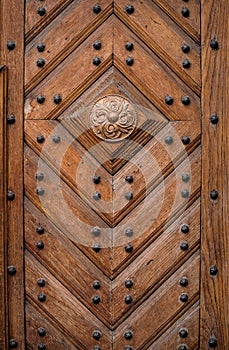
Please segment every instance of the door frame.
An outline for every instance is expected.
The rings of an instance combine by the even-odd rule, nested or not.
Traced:
[[[209,349],[209,341],[216,339],[218,350],[229,350],[228,283],[229,270],[228,266],[229,242],[228,234],[229,218],[228,202],[229,136],[229,110],[226,105],[229,98],[227,77],[228,69],[229,30],[228,26],[229,0],[201,0],[201,31],[202,61],[202,192],[201,219],[201,277],[200,320],[200,343],[198,347],[202,350]],[[2,0],[0,4],[0,24],[2,36],[1,44],[0,71],[0,105],[2,118],[0,124],[1,145],[0,152],[1,156],[0,193],[2,208],[0,216],[1,221],[0,252],[0,288],[3,292],[0,296],[0,321],[4,326],[0,328],[0,349],[5,350],[9,348],[9,343],[17,342],[19,349],[25,349],[24,285],[24,266],[23,205],[23,111],[24,98],[23,93],[24,58],[24,0]],[[15,120],[11,117],[7,119],[7,115],[14,116]],[[214,199],[217,195],[213,190],[217,190],[218,198]],[[217,117],[210,117],[217,114],[218,120],[216,125]],[[12,192],[7,195],[8,191],[13,191],[15,198]]]

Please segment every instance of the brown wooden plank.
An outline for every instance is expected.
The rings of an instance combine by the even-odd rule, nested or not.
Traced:
[[[178,270],[153,294],[130,315],[114,332],[114,349],[118,350],[124,346],[129,345],[137,349],[146,349],[148,344],[162,329],[164,327],[170,323],[175,321],[179,314],[187,308],[189,303],[196,302],[198,298],[199,288],[199,267],[200,261],[199,256],[199,252],[197,252]],[[179,285],[179,280],[184,276],[189,280],[188,286],[184,287]],[[124,334],[126,330],[131,330],[133,333],[133,337],[129,341],[125,339]],[[185,292],[188,296],[188,301],[184,302],[180,301],[180,295]],[[148,321],[143,323],[143,320],[147,320]]]
[[[92,3],[85,0],[81,1],[75,1],[69,6],[38,35],[27,45],[25,55],[25,86],[26,94],[56,67],[81,43],[94,31],[99,27],[104,20],[112,13],[112,1],[102,0],[100,3],[102,10],[100,15],[96,15],[92,10]],[[38,67],[36,63],[39,58],[43,58],[45,61],[45,65],[42,69]],[[42,43],[45,44],[45,48],[43,52],[38,52],[37,45]],[[94,50],[95,55],[100,53],[98,51]],[[105,44],[102,41],[102,46]],[[77,26],[76,23],[76,17],[77,19]]]
[[[228,117],[229,119],[228,108],[228,46],[229,34],[228,27],[229,5],[228,1],[220,1],[216,2],[212,0],[206,1],[202,0],[202,48],[203,56],[202,60],[203,80],[202,105],[203,115],[203,134],[202,141],[203,145],[202,200],[202,263],[201,290],[202,290],[201,309],[200,348],[204,350],[209,348],[208,343],[211,338],[217,339],[217,349],[224,350],[229,349],[229,310],[228,306],[229,276],[229,270],[228,266],[229,260],[229,250],[228,227],[229,222],[228,199],[228,190],[229,166],[228,157],[229,143],[228,138],[229,130]],[[218,124],[210,124],[210,116],[215,113],[219,116],[219,120]],[[218,41],[219,49],[217,50],[211,49],[210,42],[214,38]],[[218,199],[213,201],[210,197],[210,192],[215,189],[218,191]],[[210,267],[215,265],[218,269],[216,276],[210,274]]]
[[[200,47],[183,32],[173,21],[150,0],[146,0],[143,2],[139,0],[133,1],[134,13],[130,15],[125,12],[126,0],[115,0],[115,12],[126,25],[130,27],[132,31],[156,53],[163,61],[169,65],[171,69],[175,71],[178,76],[188,84],[195,92],[200,93]],[[188,54],[183,53],[181,48],[185,42],[190,48],[190,50]],[[191,64],[190,68],[187,69],[183,68],[182,62],[187,58]]]
[[[15,116],[16,124],[7,126],[7,140],[5,152],[7,151],[7,190],[12,190],[15,194],[15,199],[12,201],[8,201],[7,208],[8,223],[7,234],[7,262],[8,266],[15,266],[17,271],[15,275],[8,278],[8,304],[9,326],[7,330],[10,339],[15,339],[19,348],[25,349],[24,334],[24,289],[23,266],[23,196],[22,192],[23,184],[22,168],[23,130],[23,64],[24,40],[24,1],[11,0],[13,1],[1,1],[1,12],[0,16],[1,28],[1,52],[0,63],[7,66],[8,76],[7,113]],[[7,44],[9,40],[15,42],[15,47],[12,51],[7,49]],[[4,350],[9,346],[8,343]]]
[[[25,119],[54,119],[63,110],[74,101],[74,99],[78,96],[110,66],[112,61],[112,41],[113,21],[111,17],[104,23],[86,40],[55,69],[53,70],[52,74],[45,79],[28,95],[25,104]],[[99,54],[93,50],[93,44],[97,39],[104,43],[99,53]],[[62,98],[62,102],[58,105],[54,104],[53,97],[58,94],[61,94]],[[37,95],[44,95],[46,99],[42,105],[37,102]],[[101,60],[101,64],[97,66],[93,64],[93,58],[99,56]]]
[[[114,64],[143,94],[153,102],[160,111],[166,115],[169,120],[192,120],[196,122],[199,121],[199,110],[200,106],[199,99],[175,74],[149,49],[123,24],[115,17],[114,26]],[[126,50],[125,45],[127,41],[133,42],[135,49],[131,54]],[[169,96],[173,97],[174,101],[172,105],[165,104],[165,96]],[[183,96],[189,96],[190,100],[190,105],[184,105],[181,101]],[[126,60],[130,55],[134,60],[133,65],[129,66],[127,65]],[[144,69],[142,69],[142,62],[144,62]]]

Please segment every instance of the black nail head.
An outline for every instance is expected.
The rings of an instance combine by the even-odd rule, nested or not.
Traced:
[[[100,235],[101,231],[98,227],[94,227],[92,230],[92,234],[97,237],[98,236]]]
[[[45,230],[44,229],[42,226],[38,226],[36,229],[37,233],[39,234],[43,234]]]
[[[93,48],[96,50],[100,50],[102,46],[102,45],[100,41],[97,41],[93,43]]]
[[[172,97],[168,95],[166,96],[165,97],[165,103],[168,105],[172,105],[174,101],[173,97]]]
[[[179,344],[178,350],[188,350],[188,349],[187,345],[183,344],[181,344],[180,346]]]
[[[182,242],[180,245],[181,250],[186,251],[188,250],[189,246],[190,245],[186,242]]]
[[[36,175],[36,179],[39,181],[42,181],[44,178],[44,173],[40,172],[39,171]]]
[[[189,9],[184,7],[181,12],[183,16],[183,17],[188,18],[190,14],[190,13]]]
[[[93,6],[93,11],[95,14],[99,14],[101,11],[102,10],[100,5],[98,4],[97,4]]]
[[[40,278],[37,280],[37,284],[41,287],[44,287],[46,283],[45,279],[44,278]]]
[[[44,292],[40,292],[42,293],[39,293],[38,298],[39,301],[41,302],[45,302],[46,300],[46,296]]]
[[[182,338],[186,338],[188,335],[188,330],[185,328],[181,328],[179,332],[179,336]]]
[[[43,104],[45,101],[45,96],[41,95],[37,96],[37,101],[39,104]]]
[[[135,10],[133,5],[127,5],[125,9],[125,11],[129,14],[133,14]]]
[[[131,279],[127,279],[125,282],[125,287],[127,288],[131,288],[133,285],[133,281]]]
[[[217,40],[216,39],[212,39],[210,42],[210,47],[214,50],[218,50],[219,48],[219,44]]]
[[[101,181],[101,177],[99,176],[93,176],[93,178],[92,178],[94,183],[97,184],[99,184]]]
[[[165,143],[168,144],[172,144],[173,142],[173,137],[171,136],[166,136],[165,139]]]
[[[127,200],[131,200],[133,197],[133,193],[131,192],[127,192],[125,193],[125,197]]]
[[[37,46],[38,53],[39,52],[44,52],[45,48],[45,44],[43,43],[39,43]]]
[[[183,96],[181,100],[181,102],[184,103],[182,104],[186,106],[190,105],[190,101],[191,103],[189,96]]]
[[[41,242],[37,242],[36,246],[39,250],[43,250],[44,248],[44,242],[40,241]]]
[[[8,274],[11,276],[15,275],[17,271],[15,266],[8,266],[7,271],[8,269]]]
[[[128,243],[127,245],[126,243],[125,250],[125,251],[129,253],[133,251],[133,247],[132,244]]]
[[[60,136],[56,135],[53,135],[52,138],[53,142],[57,144],[60,143],[61,139],[60,140]]]
[[[183,144],[186,145],[190,143],[190,137],[185,135],[181,137],[183,138],[181,139]]]
[[[92,332],[94,333],[92,335],[95,340],[99,340],[101,337],[102,336],[100,331],[96,330]]]
[[[39,350],[46,350],[46,345],[43,343],[38,343],[37,347],[38,349]]]
[[[9,343],[9,347],[12,348],[17,348],[18,344],[16,340],[14,339],[10,339]]]
[[[189,191],[186,189],[185,189],[181,192],[181,196],[184,198],[188,198],[189,196]]]
[[[42,135],[38,135],[37,138],[37,142],[39,143],[43,143],[45,141],[45,137]]]
[[[182,293],[180,296],[180,298],[179,298],[181,302],[187,302],[188,300],[188,295],[186,293]]]
[[[8,41],[7,44],[7,49],[11,51],[15,49],[16,45],[14,41]]]
[[[60,104],[62,100],[62,98],[61,94],[56,94],[58,95],[53,96],[53,100],[55,104]]]
[[[128,238],[129,237],[133,236],[133,230],[130,228],[129,228],[125,230],[125,234]]]
[[[130,184],[133,182],[133,176],[129,175],[125,177],[125,181]]]
[[[134,349],[130,346],[126,346],[125,345],[124,350],[132,350]]]
[[[100,296],[96,295],[94,295],[92,299],[93,303],[95,304],[99,304],[101,300]]]
[[[39,327],[37,331],[39,336],[41,337],[45,337],[46,335],[46,329],[42,327]]]
[[[44,67],[45,63],[45,60],[43,58],[39,58],[37,61],[37,66],[40,68]]]
[[[93,195],[93,197],[96,201],[97,200],[101,199],[101,194],[99,192],[95,192]]]
[[[186,44],[183,44],[181,48],[184,53],[188,53],[190,51],[190,47]]]
[[[217,275],[218,271],[218,270],[217,266],[213,265],[210,267],[210,275],[215,276]]]
[[[129,66],[132,66],[134,63],[134,59],[132,57],[128,57],[126,60],[126,64]]]
[[[218,343],[216,338],[213,337],[209,339],[208,344],[210,348],[214,348],[218,346],[217,345]]]
[[[124,338],[127,340],[131,340],[133,337],[133,332],[129,330],[124,333]]]
[[[182,277],[179,282],[179,284],[183,287],[189,286],[188,285],[188,279],[186,277]]]
[[[95,252],[99,252],[101,249],[101,248],[100,244],[96,243],[95,243],[93,247],[93,249]]]
[[[39,7],[37,11],[37,14],[41,15],[39,16],[44,16],[46,13],[46,9],[43,7]]]
[[[13,114],[9,114],[8,116],[7,114],[7,124],[11,125],[15,123],[15,116]]]
[[[183,224],[181,227],[181,232],[185,234],[187,234],[189,231],[189,226],[187,224]]]
[[[134,47],[134,44],[130,42],[127,42],[125,46],[126,50],[128,51],[132,51]]]
[[[97,345],[95,345],[93,349],[96,350],[101,350],[101,348]]]
[[[182,181],[186,183],[190,181],[190,177],[188,173],[187,175],[186,173],[182,175]]]
[[[97,280],[93,282],[93,288],[97,290],[100,289],[101,285],[100,281],[97,281]]]
[[[127,304],[131,304],[133,300],[132,296],[131,295],[127,295],[125,298],[125,303]]]
[[[45,191],[45,189],[41,187],[38,187],[36,191],[38,195],[44,195]]]
[[[7,193],[7,200],[12,201],[15,199],[15,193],[11,190],[10,189]]]
[[[183,0],[184,2],[188,2],[190,0]]]
[[[218,191],[214,189],[214,191],[213,189],[210,193],[210,197],[212,200],[216,200],[218,197]]]
[[[93,64],[97,66],[101,63],[101,59],[99,57],[95,57],[94,59],[93,57]]]
[[[215,125],[216,124],[218,123],[219,119],[218,115],[216,114],[212,114],[210,117],[210,119],[211,123]]]
[[[187,59],[185,59],[182,63],[183,68],[187,69],[190,68],[191,64],[189,60]]]

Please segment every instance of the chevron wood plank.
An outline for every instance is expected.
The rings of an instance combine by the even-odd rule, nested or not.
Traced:
[[[101,333],[101,338],[98,343],[105,349],[110,350],[111,348],[111,338],[110,331],[89,310],[84,306],[52,275],[28,252],[26,252],[25,258],[26,290],[27,298],[39,307],[44,313],[48,315],[57,323],[62,331],[76,342],[76,344],[80,344],[80,349],[89,349],[98,342],[93,337],[93,332],[98,329]],[[44,287],[40,287],[37,282],[38,278],[43,278],[46,282]],[[42,301],[38,297],[40,295],[45,295],[46,299]]]
[[[87,257],[70,241],[27,199],[25,199],[25,237],[26,247],[48,270],[52,272],[65,287],[89,309],[93,312],[105,323],[109,326],[111,314],[110,305],[110,281]],[[101,301],[98,305],[92,302],[93,295],[99,295]],[[93,281],[99,281],[101,287],[98,291],[93,288]],[[36,230],[43,227],[44,233],[40,235]],[[43,249],[37,248],[43,243],[44,245]]]
[[[201,9],[199,0],[195,1],[189,1],[188,4],[183,1],[171,0],[153,0],[156,4],[166,12],[177,24],[181,26],[182,29],[186,31],[188,35],[196,41],[200,42],[200,11]],[[185,9],[185,17],[182,13],[183,9]],[[186,9],[188,9],[188,13],[187,11]]]
[[[133,2],[134,9],[134,13],[129,16],[125,10],[126,2],[125,0],[115,0],[115,12],[125,24],[131,28],[133,32],[141,38],[148,46],[180,76],[195,92],[200,93],[200,49],[199,45],[189,38],[187,34],[183,31],[162,11],[151,1],[149,0],[142,1],[138,0]],[[182,52],[182,46],[184,43],[189,46],[190,50],[188,54]],[[191,65],[188,69],[183,67],[183,63],[187,58]],[[134,52],[135,48],[130,53]]]
[[[199,303],[196,303],[179,319],[161,336],[146,349],[151,350],[168,350],[175,349],[182,345],[186,345],[188,349],[198,349],[199,328],[198,330],[199,316]]]
[[[148,342],[152,340],[160,331],[181,313],[187,309],[189,304],[198,300],[199,284],[199,265],[200,261],[199,256],[199,252],[197,252],[178,270],[164,283],[163,288],[161,287],[134,311],[114,332],[114,349],[118,350],[126,345],[131,346],[135,349],[147,349]],[[184,287],[180,286],[178,281],[185,276],[188,280],[188,286]],[[124,335],[126,331],[131,331],[133,335],[131,340],[126,340]],[[184,294],[187,295],[187,300],[182,302],[179,297]],[[144,329],[142,326],[142,320],[144,319],[148,321],[144,323]]]
[[[40,33],[27,45],[25,55],[25,86],[26,94],[56,67],[81,43],[111,14],[112,8],[112,1],[103,0],[99,2],[103,11],[99,14],[95,14],[92,9],[93,8],[92,3],[85,0],[81,1],[75,1],[70,5],[58,16]],[[41,58],[46,61],[43,68],[37,67],[37,61]],[[45,45],[44,51],[39,52],[39,44],[41,47],[41,43]],[[92,46],[95,56],[101,52],[95,50]],[[105,45],[103,40],[100,45]],[[77,26],[75,25],[77,17]],[[101,39],[99,36],[97,40]]]
[[[77,344],[72,343],[68,336],[61,331],[57,328],[57,324],[53,323],[53,325],[50,320],[46,315],[46,317],[41,313],[31,304],[27,301],[26,306],[26,327],[27,345],[28,349],[34,349],[34,345],[43,343],[44,344],[49,344],[50,349],[61,350],[65,349],[68,350],[80,350],[80,345],[76,346]]]
[[[151,289],[155,290],[169,274],[178,268],[188,257],[191,252],[198,247],[200,240],[200,202],[198,199],[191,207],[186,210],[184,214],[171,224],[160,236],[157,240],[156,240],[135,259],[113,282],[112,286],[113,294],[113,302],[112,300],[114,323],[119,322],[121,317],[126,316],[136,308],[136,302],[138,306],[143,301],[138,299],[143,297],[144,301],[149,294]],[[183,222],[189,226],[190,230],[188,234],[181,233],[181,223]],[[129,305],[125,304],[125,295],[130,293],[134,301]],[[125,285],[125,281],[130,280],[133,282],[133,286],[128,290]],[[183,242],[188,243],[188,248],[185,250],[180,249]]]
[[[159,110],[166,115],[169,120],[188,120],[199,121],[200,101],[196,94],[191,91],[191,89],[184,85],[184,83],[150,50],[123,24],[119,20],[115,19],[114,30],[114,64],[140,91],[154,103]],[[125,48],[126,42],[133,42],[135,49],[130,55]],[[166,95],[173,98],[173,102],[171,104],[167,104],[165,100]],[[134,60],[132,65],[127,65],[126,60],[129,56]],[[186,100],[188,95],[188,105],[182,103],[182,98]],[[142,68],[142,62],[144,62],[144,71]]]
[[[113,242],[114,246],[114,254],[112,262],[112,269],[115,276],[119,269],[119,271],[125,268],[126,264],[136,258],[136,254],[139,254],[139,248],[143,250],[143,245],[147,244],[148,245],[162,232],[164,228],[180,211],[185,209],[185,208],[192,199],[199,195],[200,181],[200,149],[198,148],[190,155],[188,161],[184,160],[168,177],[147,196],[145,201],[140,204],[126,216],[118,226],[113,229],[114,238]],[[187,184],[182,181],[182,174],[186,173],[187,168],[191,178],[191,183]],[[133,229],[133,235],[129,236],[124,233],[128,229]],[[128,245],[131,244],[132,249],[126,252],[126,245]]]
[[[72,103],[77,96],[78,96],[110,66],[112,62],[112,36],[113,22],[111,17],[106,22],[99,27],[89,38],[72,53],[40,84],[28,95],[25,104],[25,119],[53,119],[62,112],[62,110]],[[97,39],[104,43],[99,53],[99,55],[93,51],[93,44]],[[42,103],[38,103],[37,98],[39,96],[45,96],[45,101],[42,100]],[[60,94],[61,97],[58,104],[54,102],[54,96],[59,96]],[[93,65],[93,59],[98,56],[101,62],[98,66],[98,61]]]

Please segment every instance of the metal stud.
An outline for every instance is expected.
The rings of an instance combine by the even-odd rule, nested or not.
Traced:
[[[42,327],[39,327],[37,331],[39,336],[41,337],[45,337],[46,335],[46,329]]]
[[[46,350],[46,345],[43,343],[38,343],[37,347],[38,349],[39,350]]]
[[[190,193],[189,194],[189,190],[185,189],[181,192],[181,196],[184,198],[188,198]]]
[[[133,245],[129,243],[125,245],[125,250],[128,254],[129,253],[133,251]]]
[[[38,226],[36,229],[37,233],[39,234],[43,234],[45,230],[42,226]]]
[[[56,135],[53,135],[52,138],[53,142],[57,144],[60,143],[61,139],[60,136]]]
[[[100,289],[101,285],[100,281],[97,280],[93,282],[93,288],[97,290]]]
[[[95,226],[92,230],[92,234],[97,237],[99,236],[101,232],[100,228],[96,227]]]
[[[100,296],[96,295],[94,295],[92,299],[93,303],[95,304],[99,304],[101,300]]]
[[[168,144],[172,144],[173,142],[173,137],[171,136],[166,136],[165,139],[165,143]]]
[[[133,235],[133,230],[131,228],[127,228],[125,231],[125,235],[128,237],[134,236]]]
[[[184,2],[188,2],[190,0],[183,0]]]
[[[126,63],[128,66],[132,66],[134,64],[134,60],[133,57],[129,57],[126,59]]]
[[[126,346],[125,345],[124,350],[132,350],[134,349],[130,346]]]
[[[41,302],[45,302],[46,300],[46,294],[44,292],[40,292],[42,293],[39,293],[38,298],[39,301]]]
[[[101,350],[101,348],[97,345],[95,345],[93,349],[96,350]]]
[[[11,51],[15,49],[16,45],[14,41],[9,40],[7,43],[7,49]]]
[[[191,101],[190,100],[189,96],[183,96],[181,100],[182,104],[186,106],[190,104]]]
[[[40,68],[44,67],[45,63],[45,60],[43,58],[39,58],[36,63],[38,65],[36,66]]]
[[[182,293],[179,298],[181,302],[187,302],[188,301],[188,297],[187,293]]]
[[[45,101],[45,96],[44,95],[41,95],[37,96],[37,101],[39,104],[43,104]]]
[[[53,100],[55,104],[60,104],[62,102],[62,98],[61,94],[57,94],[53,96]]]
[[[130,42],[127,42],[125,46],[126,50],[128,51],[132,51],[134,48],[134,44]]]
[[[165,103],[168,105],[172,105],[174,101],[173,97],[172,97],[168,95],[166,96],[165,97]]]
[[[10,339],[9,343],[9,347],[12,348],[17,348],[18,344],[18,342],[14,339]]]
[[[129,15],[133,14],[135,10],[133,5],[127,5],[125,9],[125,10]]]
[[[179,284],[183,287],[189,286],[188,285],[188,281],[187,277],[182,277],[179,282]]]
[[[43,7],[39,7],[37,11],[37,14],[41,15],[39,16],[44,16],[46,13],[46,9]]]
[[[130,330],[126,331],[125,330],[124,337],[126,340],[131,340],[133,337],[133,332]]]
[[[15,266],[8,266],[7,270],[9,275],[12,276],[14,276],[15,275],[17,271]]]
[[[187,59],[185,59],[182,63],[183,68],[187,69],[191,67],[191,64],[189,60]]]
[[[102,46],[102,45],[100,41],[97,41],[93,43],[93,48],[96,50],[100,50]]]
[[[218,50],[219,48],[219,44],[217,40],[218,39],[213,38],[215,39],[211,39],[210,43],[210,47],[214,50]]]
[[[39,52],[44,52],[45,48],[45,44],[43,43],[39,43],[37,46],[38,53]]]
[[[185,234],[187,234],[189,231],[189,226],[186,224],[182,224],[181,228],[181,232]]]
[[[94,65],[98,66],[101,62],[101,59],[98,57],[93,58],[93,61],[92,61]]]
[[[133,176],[132,175],[128,175],[125,177],[125,181],[130,184],[133,182]]]
[[[93,11],[95,14],[99,14],[101,11],[102,10],[100,5],[98,4],[97,4],[93,6]]]
[[[183,144],[186,145],[190,143],[190,137],[186,135],[182,136],[182,140],[181,138]]]
[[[93,194],[93,198],[96,200],[102,199],[101,198],[101,193],[100,192],[96,192]]]
[[[39,181],[42,181],[44,178],[44,173],[40,172],[39,171],[36,175],[36,179]]]
[[[181,344],[180,346],[179,344],[178,350],[188,350],[188,348],[186,344]]]
[[[93,178],[92,179],[95,184],[99,184],[101,181],[101,177],[99,176],[95,176],[97,175],[93,176]]]
[[[125,287],[127,288],[131,288],[133,285],[133,281],[131,279],[127,279],[125,282]]]
[[[124,298],[126,304],[131,304],[133,300],[132,296],[130,295],[125,296],[125,300]]]
[[[211,348],[216,348],[218,344],[217,339],[215,337],[211,337],[208,342],[208,346]]]
[[[182,242],[180,245],[181,250],[186,251],[188,250],[189,246],[188,242]]]
[[[15,198],[15,193],[11,190],[10,189],[7,193],[7,200],[9,201],[13,201]]]
[[[184,7],[183,8],[181,12],[183,16],[183,17],[188,18],[190,15],[190,10],[188,8]]]
[[[215,113],[216,114],[212,114],[210,117],[210,122],[215,125],[216,124],[218,123],[219,119],[218,115]]]
[[[102,335],[100,331],[99,330],[95,330],[95,332],[94,330],[92,335],[95,340],[99,340],[100,339]]]
[[[38,286],[43,287],[45,286],[46,282],[44,278],[39,278],[37,281]]]
[[[210,267],[210,275],[212,276],[216,276],[218,272],[218,270],[217,266],[213,265]]]
[[[45,191],[45,189],[41,187],[38,187],[36,190],[37,194],[40,195],[44,195]]]
[[[93,247],[93,249],[95,252],[99,252],[101,249],[101,248],[100,244],[96,243],[95,243]]]
[[[36,138],[38,143],[43,143],[45,141],[45,137],[42,135],[38,135],[37,138]]]
[[[7,119],[6,117],[7,121],[7,124],[11,125],[15,123],[15,116],[12,114],[7,115]]]
[[[39,250],[43,250],[44,248],[44,242],[40,241],[38,242],[37,242],[36,246]]]
[[[186,183],[190,181],[190,175],[186,173],[182,175],[182,181]]]
[[[214,189],[214,191],[213,189],[210,193],[210,197],[212,200],[216,200],[218,197],[218,191]]]
[[[188,335],[188,329],[185,328],[181,328],[179,331],[179,336],[182,338],[186,338]]]
[[[184,53],[188,53],[190,51],[190,47],[186,44],[183,44],[181,47],[181,48],[183,52]]]
[[[127,192],[125,193],[125,197],[127,200],[131,200],[133,197],[133,193],[131,192]]]

